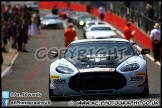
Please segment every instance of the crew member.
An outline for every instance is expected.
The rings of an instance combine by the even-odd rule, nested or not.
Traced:
[[[161,43],[160,45],[161,41],[160,42],[161,38],[161,31],[160,26],[157,22],[156,24],[155,22],[154,29],[151,30],[151,32],[150,36],[152,40],[152,45],[154,58],[154,62],[159,61],[160,61],[160,47]]]
[[[65,30],[64,35],[65,39],[65,43],[64,48],[66,49],[67,46],[73,41],[74,41],[74,40],[76,36],[76,32],[74,28],[73,29],[73,24],[71,23],[67,26],[69,27]]]
[[[124,35],[124,39],[128,40],[129,41],[131,37],[133,37],[131,28],[130,27],[131,24],[128,22],[126,26],[125,26],[123,31]]]

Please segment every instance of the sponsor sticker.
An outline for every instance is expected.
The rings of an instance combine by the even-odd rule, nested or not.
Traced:
[[[58,84],[66,84],[66,83],[65,79],[53,79],[53,83]]]
[[[137,75],[135,76],[146,76],[146,73],[139,72],[135,74]]]
[[[143,81],[143,76],[134,76],[136,77],[132,77],[131,76],[130,81]]]
[[[50,77],[54,79],[59,79],[61,77],[57,75],[51,75]]]
[[[112,72],[116,69],[114,68],[108,68],[109,73],[110,72]]]
[[[100,62],[100,58],[95,58],[95,62]]]

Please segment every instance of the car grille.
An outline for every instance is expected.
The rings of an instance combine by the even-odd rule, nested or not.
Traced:
[[[95,90],[112,89],[119,89],[125,86],[126,84],[126,80],[125,76],[117,72],[110,72],[112,73],[108,72],[89,72],[85,73],[79,73],[75,75],[70,78],[69,87],[70,88],[73,90],[77,91],[84,90]]]

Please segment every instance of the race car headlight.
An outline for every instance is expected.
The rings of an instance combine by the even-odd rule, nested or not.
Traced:
[[[67,67],[62,66],[58,66],[57,68],[56,66],[56,70],[58,73],[69,74],[73,74],[75,72],[73,70]]]
[[[84,23],[84,21],[80,21],[80,23],[78,24],[83,25]]]
[[[139,69],[140,65],[139,67],[139,64],[135,63],[131,64],[125,66],[120,69],[122,72],[133,71]]]
[[[42,21],[43,25],[48,25],[48,22],[43,22]]]

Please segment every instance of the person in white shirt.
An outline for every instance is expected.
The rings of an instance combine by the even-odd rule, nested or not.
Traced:
[[[101,21],[102,20],[104,20],[105,8],[102,6],[99,7],[99,13]]]
[[[150,36],[152,40],[152,45],[154,58],[154,62],[159,61],[160,61],[160,57],[162,57],[160,55],[161,51],[160,53],[161,49],[160,51],[161,47],[161,31],[160,26],[157,22],[156,24],[155,22],[154,29],[151,30],[151,32]]]

